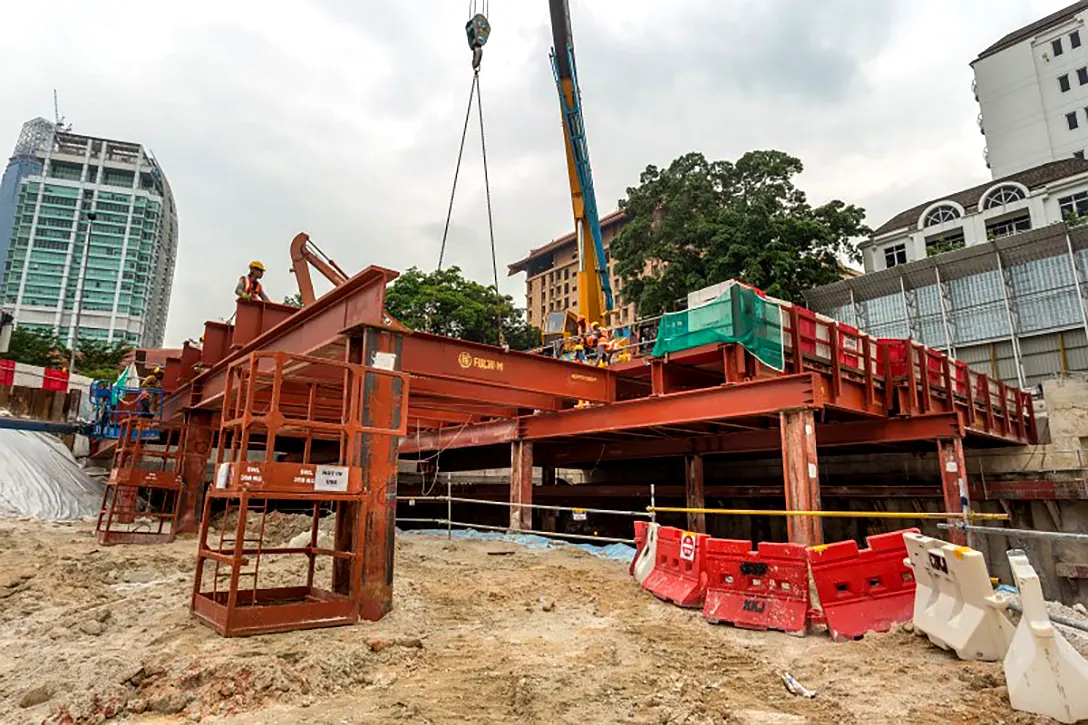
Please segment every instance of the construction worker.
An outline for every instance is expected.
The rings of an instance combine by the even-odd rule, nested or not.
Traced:
[[[141,390],[137,401],[143,415],[146,416],[151,416],[151,399],[153,391],[157,395],[161,396],[162,382],[165,373],[161,367],[156,367],[153,372],[144,378],[141,382]]]
[[[271,301],[261,286],[260,281],[266,269],[261,261],[255,260],[250,263],[248,274],[240,277],[236,286],[235,293],[237,298],[249,301],[260,299],[266,302]]]

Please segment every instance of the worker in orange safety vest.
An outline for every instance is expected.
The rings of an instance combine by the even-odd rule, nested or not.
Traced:
[[[235,291],[236,298],[251,301],[259,299],[266,302],[271,301],[264,291],[260,281],[265,271],[264,264],[256,259],[249,264],[249,273],[239,278]]]

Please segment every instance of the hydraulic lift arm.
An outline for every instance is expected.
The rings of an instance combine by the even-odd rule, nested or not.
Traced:
[[[568,0],[549,0],[553,42],[551,58],[561,106],[577,246],[579,255],[578,290],[578,313],[590,324],[597,322],[607,325],[606,316],[613,310],[613,297],[605,257],[583,119],[573,44]]]
[[[312,281],[310,276],[309,265],[315,267],[334,287],[339,286],[348,280],[348,275],[330,258],[326,255],[312,242],[307,234],[303,232],[298,234],[291,242],[291,250],[292,270],[295,275],[304,307],[308,306],[314,302],[316,298]]]

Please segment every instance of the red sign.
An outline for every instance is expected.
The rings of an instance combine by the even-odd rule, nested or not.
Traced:
[[[694,561],[695,557],[696,543],[696,534],[689,532],[683,532],[680,543],[680,558],[687,561]]]

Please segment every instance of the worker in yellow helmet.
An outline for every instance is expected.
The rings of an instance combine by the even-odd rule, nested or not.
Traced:
[[[143,415],[150,416],[151,412],[152,396],[161,397],[162,383],[164,375],[164,370],[160,367],[156,367],[151,374],[145,377],[141,382],[140,391],[137,401]]]
[[[255,260],[250,263],[248,274],[240,277],[236,286],[235,293],[237,298],[250,301],[259,299],[266,302],[270,301],[261,284],[260,280],[265,272],[265,268],[262,262]]]

